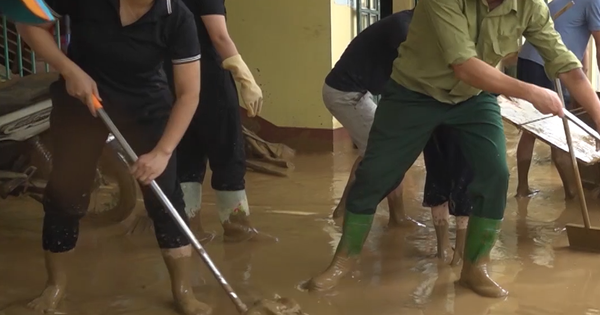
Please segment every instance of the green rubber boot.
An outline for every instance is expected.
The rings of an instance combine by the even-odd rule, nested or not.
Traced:
[[[344,219],[343,230],[342,236],[337,248],[336,252],[330,265],[324,272],[310,280],[307,285],[308,289],[312,291],[325,291],[334,288],[344,276],[345,276],[352,270],[359,258],[365,241],[370,231],[373,221],[374,215],[366,215],[354,214],[346,211]]]
[[[498,298],[507,296],[509,293],[493,280],[490,277],[487,270],[487,264],[489,261],[489,256],[492,249],[496,242],[502,221],[471,216],[467,230],[467,237],[465,247],[463,266],[459,283],[480,295],[486,297]]]

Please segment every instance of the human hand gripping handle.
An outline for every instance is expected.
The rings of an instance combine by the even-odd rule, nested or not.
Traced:
[[[132,163],[131,170],[132,175],[143,185],[149,185],[159,176],[163,173],[167,166],[172,154],[168,152],[165,152],[155,148],[150,152],[138,157],[136,155],[134,151],[128,152],[129,157]],[[93,108],[107,125],[112,133],[114,128],[116,131],[116,126],[112,125],[112,130],[106,121],[110,121],[101,104],[97,97],[92,96]]]
[[[91,114],[95,117],[97,116],[96,112],[97,106],[102,99],[99,96],[98,88],[96,83],[87,73],[77,66],[75,64],[62,74],[65,81],[67,93],[72,96],[78,99],[85,104],[86,104]],[[98,104],[95,104],[97,100]]]
[[[151,189],[171,216],[176,222],[178,226],[188,238],[199,255],[207,265],[209,269],[241,313],[247,312],[248,308],[241,300],[220,272],[207,253],[183,219],[179,214],[162,190],[154,180],[151,180],[149,185]],[[100,100],[92,95],[92,101],[93,107],[110,132],[112,133],[125,152],[126,156],[132,164],[139,160],[136,154],[104,110]]]
[[[260,114],[263,102],[263,96],[261,88],[257,84],[251,72],[246,64],[242,59],[241,55],[237,54],[224,60],[222,64],[223,68],[231,72],[235,80],[241,84],[241,95],[246,109],[247,109],[249,117],[254,117]]]

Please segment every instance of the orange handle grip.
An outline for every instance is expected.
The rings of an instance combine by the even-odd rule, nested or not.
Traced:
[[[95,110],[96,109],[102,109],[103,107],[99,100],[98,99],[95,95],[92,95],[93,102]]]

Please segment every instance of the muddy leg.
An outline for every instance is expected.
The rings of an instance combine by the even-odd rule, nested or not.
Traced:
[[[360,155],[354,163],[352,168],[350,174],[348,181],[341,197],[340,201],[335,209],[332,214],[332,217],[335,219],[342,218],[344,215],[346,206],[346,202],[351,185],[355,182],[355,174],[356,170],[362,159]]]
[[[530,167],[532,159],[535,141],[535,137],[528,132],[524,131],[519,141],[516,154],[517,159],[518,181],[517,191],[516,195],[519,197],[530,197],[534,195],[539,192],[539,190],[531,189],[528,182],[528,174]]]
[[[37,311],[46,313],[55,311],[63,298],[64,297],[67,284],[67,259],[71,256],[69,252],[61,253],[52,253],[46,250],[45,255],[45,263],[48,276],[46,287],[40,296],[28,304],[28,307]]]
[[[330,265],[324,272],[317,276],[312,278],[307,284],[307,288],[312,291],[324,291],[332,289],[337,286],[341,279],[351,272],[359,258],[362,248],[371,228],[374,216],[369,214],[364,215],[347,212],[344,219],[343,232],[342,237],[338,245],[336,252]]]
[[[203,303],[198,301],[194,295],[192,287],[190,282],[192,265],[192,247],[189,245],[183,247],[172,249],[162,249],[162,255],[170,275],[172,293],[177,307],[180,312],[185,315],[207,315],[212,313],[211,307]]]
[[[577,193],[576,178],[573,172],[573,168],[571,160],[569,153],[560,150],[552,147],[551,152],[553,161],[556,167],[562,181],[565,194],[565,199],[569,200],[574,198]]]
[[[198,218],[195,219],[195,223],[193,227],[197,238],[202,244],[206,244],[214,239],[215,235],[211,233],[207,233],[203,228],[201,220],[200,215],[202,196],[202,184],[197,182],[187,182],[185,183],[181,183],[181,187],[184,195],[185,209],[187,215],[190,220],[198,214]]]
[[[416,221],[406,214],[404,205],[403,200],[403,183],[400,183],[387,197],[388,204],[389,208],[389,220],[388,227],[395,228],[411,228],[424,226],[423,224]]]
[[[432,217],[435,229],[437,242],[437,254],[436,256],[444,262],[448,263],[450,260],[451,251],[451,247],[449,243],[449,215],[448,204],[447,202],[443,204],[432,208],[431,207]]]
[[[459,266],[463,261],[465,243],[466,239],[467,229],[469,218],[468,216],[455,216],[456,224],[456,236],[454,254],[453,258],[450,264],[453,266]]]
[[[487,265],[490,253],[496,241],[500,228],[501,220],[496,220],[472,216],[469,221],[467,232],[467,237],[465,247],[465,259],[463,266],[459,283],[464,286],[472,290],[481,296],[498,298],[508,295],[508,291],[504,289],[492,279],[490,277],[487,270]]]
[[[224,230],[224,240],[228,242],[241,242],[250,240],[255,241],[278,241],[278,239],[270,235],[263,233],[252,227],[248,218],[250,214],[249,207],[245,190],[239,191],[215,191],[217,198],[217,207],[219,212],[219,216]]]

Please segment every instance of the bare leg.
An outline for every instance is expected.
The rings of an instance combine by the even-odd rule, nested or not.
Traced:
[[[403,227],[407,228],[416,227],[424,227],[424,224],[418,222],[406,214],[403,201],[403,183],[400,183],[400,185],[390,193],[387,197],[388,204],[389,208],[389,220],[388,227]]]
[[[535,137],[528,132],[524,131],[519,141],[516,154],[517,160],[518,179],[517,194],[518,197],[530,197],[534,195],[540,191],[529,188],[528,178],[528,174],[530,167],[532,159],[534,146],[535,142]]]
[[[560,177],[562,181],[565,194],[565,199],[569,200],[574,198],[576,195],[576,178],[573,172],[573,168],[570,156],[570,154],[552,147],[551,151],[552,159],[556,167]]]
[[[355,180],[355,174],[356,170],[362,159],[362,158],[363,157],[359,156],[354,163],[350,173],[350,175],[342,196],[340,200],[332,215],[333,218],[335,219],[343,217],[345,211],[346,203],[346,202],[350,188],[354,182]]]
[[[179,311],[185,315],[208,315],[212,313],[211,307],[197,300],[195,296],[190,282],[192,263],[192,249],[190,245],[174,249],[163,249],[162,254],[170,275],[172,292],[175,303]]]
[[[449,230],[448,232],[449,225],[448,221],[449,219],[449,215],[448,202],[444,203],[444,204],[437,206],[431,208],[432,216],[436,234],[437,242],[437,257],[446,262],[450,262],[450,255],[451,247],[449,243]]]
[[[28,307],[37,311],[47,313],[51,313],[56,310],[59,304],[64,297],[67,284],[67,272],[68,266],[66,265],[69,257],[71,256],[70,252],[60,253],[52,253],[48,251],[45,254],[45,263],[48,276],[46,287],[40,296],[28,304]]]
[[[450,265],[456,266],[461,264],[463,259],[466,236],[469,219],[469,216],[455,216],[456,224],[456,237],[454,255]]]

